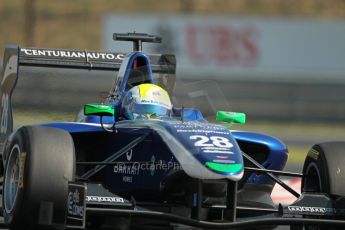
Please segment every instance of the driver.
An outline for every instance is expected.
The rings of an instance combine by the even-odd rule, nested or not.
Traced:
[[[125,117],[130,120],[137,119],[148,119],[165,117],[169,117],[171,113],[172,107],[168,93],[165,90],[158,86],[153,84],[140,84],[130,89],[126,94],[123,100],[122,105],[122,112]]]

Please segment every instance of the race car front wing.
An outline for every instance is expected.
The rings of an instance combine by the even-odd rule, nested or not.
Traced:
[[[285,207],[280,205],[275,209],[260,209],[249,207],[236,206],[234,212],[242,210],[248,210],[260,212],[262,216],[257,216],[254,218],[243,220],[239,218],[232,221],[211,222],[166,212],[156,211],[149,210],[139,206],[134,200],[130,201],[115,195],[106,190],[99,184],[78,183],[70,182],[67,203],[67,207],[65,227],[84,229],[86,217],[104,215],[117,217],[142,218],[165,221],[171,223],[185,225],[205,229],[233,229],[250,227],[255,226],[268,226],[287,225],[299,227],[306,225],[315,225],[319,226],[326,225],[345,225],[344,216],[345,218],[345,209],[339,203],[334,201],[324,194],[314,194],[302,193],[301,197],[294,203]],[[40,217],[40,224],[54,224],[48,221],[53,219],[46,213]],[[262,215],[263,213],[270,215]]]

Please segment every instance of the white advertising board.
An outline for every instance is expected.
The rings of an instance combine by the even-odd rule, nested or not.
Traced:
[[[175,53],[177,57],[178,74],[190,77],[207,78],[211,75],[216,78],[237,78],[248,79],[255,77],[283,80],[295,79],[334,80],[345,80],[345,20],[331,21],[323,21],[308,19],[269,18],[251,17],[234,17],[203,15],[168,15],[146,14],[110,14],[104,17],[103,38],[103,49],[117,51],[130,51],[133,45],[122,42],[113,42],[112,37],[112,32],[132,32],[156,34],[163,37],[163,45],[144,45],[144,50],[151,52],[158,52]]]

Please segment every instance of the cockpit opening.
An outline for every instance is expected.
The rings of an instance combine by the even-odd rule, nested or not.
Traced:
[[[152,78],[150,76],[151,72],[149,69],[149,65],[146,58],[138,56],[133,62],[133,65],[129,74],[129,75],[126,86],[126,91],[130,89],[135,86],[146,83],[153,83],[152,80]]]

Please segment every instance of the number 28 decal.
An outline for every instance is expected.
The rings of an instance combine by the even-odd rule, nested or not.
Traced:
[[[227,138],[218,136],[209,136],[211,137],[200,135],[193,135],[189,137],[192,140],[196,140],[194,144],[194,146],[201,147],[215,147],[232,148],[233,146],[233,144]]]

